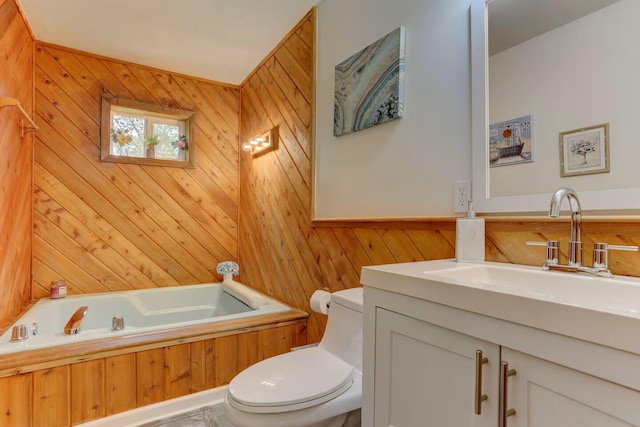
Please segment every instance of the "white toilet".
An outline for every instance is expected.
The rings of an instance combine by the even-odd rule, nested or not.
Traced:
[[[328,322],[322,339],[318,346],[299,350],[266,359],[244,370],[231,381],[225,401],[225,417],[237,427],[336,427],[346,425],[359,425],[359,412],[352,412],[360,409],[362,394],[362,313],[363,297],[362,288],[353,288],[331,294]]]

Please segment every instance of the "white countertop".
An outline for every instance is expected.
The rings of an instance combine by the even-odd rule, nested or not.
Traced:
[[[627,277],[604,278],[577,273],[544,271],[539,267],[489,262],[477,263],[459,263],[453,260],[430,261],[363,267],[361,275],[362,285],[434,302],[460,309],[600,344],[640,355],[640,279]]]

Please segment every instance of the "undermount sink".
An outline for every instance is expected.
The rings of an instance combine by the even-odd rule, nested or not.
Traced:
[[[437,310],[438,306],[449,307],[575,338],[634,353],[640,354],[640,342],[637,335],[640,330],[640,279],[622,276],[602,277],[581,273],[546,271],[539,267],[492,262],[460,263],[453,260],[426,261],[363,267],[360,280],[365,287],[365,302],[367,297],[367,289],[376,289],[433,303],[432,309]]]
[[[635,317],[640,315],[640,280],[632,278],[620,277],[607,278],[577,273],[545,271],[535,267],[495,263],[463,264],[452,261],[443,261],[443,268],[424,271],[424,278],[450,284],[478,288],[523,297]]]

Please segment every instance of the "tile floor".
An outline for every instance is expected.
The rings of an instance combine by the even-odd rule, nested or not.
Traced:
[[[235,427],[224,418],[224,404],[218,404],[216,405],[211,405],[196,409],[180,414],[140,425],[139,427]]]
[[[235,427],[230,422],[225,419],[224,410],[224,403],[215,405],[211,405],[191,410],[181,414],[175,415],[159,420],[139,425],[136,427]],[[349,413],[343,427],[361,427],[361,412],[359,409]]]

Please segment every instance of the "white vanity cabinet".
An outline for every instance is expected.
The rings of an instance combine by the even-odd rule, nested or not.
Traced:
[[[497,385],[496,367],[499,359],[499,349],[496,345],[407,316],[379,308],[376,313],[375,374],[375,425],[394,426],[417,426],[421,425],[490,427],[495,425],[490,421],[497,418],[497,407],[494,400],[481,400],[480,396],[496,394],[498,390]],[[477,400],[484,417],[475,416],[476,386],[479,392]],[[476,357],[488,360],[485,364],[480,363],[476,372]]]
[[[507,427],[540,427],[563,426],[600,427],[640,426],[640,392],[613,383],[594,376],[503,347],[502,352],[502,361],[508,361],[509,369],[514,369],[517,373],[507,379],[508,408],[516,411],[515,415],[507,419]]]
[[[456,307],[455,300],[473,298],[477,302],[490,304],[491,294],[468,293],[469,289],[453,286],[449,289],[438,286],[428,290],[408,286],[407,277],[400,279],[398,283],[370,280],[371,275],[363,275],[364,293],[363,427],[464,427],[468,426],[515,427],[599,427],[640,426],[640,355],[592,342]],[[478,351],[485,357],[488,363],[477,363]],[[540,311],[533,314],[544,318],[546,312]],[[561,321],[572,322],[571,313]],[[476,413],[476,401],[480,404],[481,413]],[[519,312],[527,305],[514,307]],[[501,407],[506,396],[507,407]],[[583,327],[599,328],[596,324]]]

